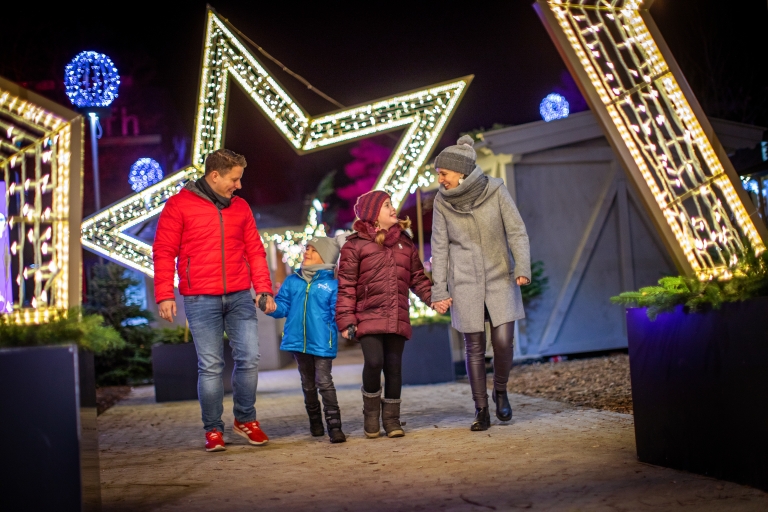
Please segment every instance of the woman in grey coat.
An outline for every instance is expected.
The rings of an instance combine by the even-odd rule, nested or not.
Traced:
[[[490,322],[493,351],[494,379],[493,399],[496,404],[496,416],[503,421],[509,421],[513,416],[506,389],[512,365],[514,322],[524,317],[520,286],[529,284],[531,279],[529,241],[523,221],[502,179],[487,177],[477,165],[472,137],[462,136],[455,145],[444,149],[435,160],[440,188],[434,203],[431,245],[432,253],[432,301],[437,311],[445,311],[450,306],[453,327],[463,334],[466,348],[466,366],[476,408],[475,419],[471,426],[472,431],[487,430],[490,425],[485,364],[485,320]]]

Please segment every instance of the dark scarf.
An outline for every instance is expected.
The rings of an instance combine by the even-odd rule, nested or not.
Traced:
[[[195,181],[195,184],[200,191],[209,199],[210,199],[219,210],[229,207],[231,203],[231,198],[227,198],[220,195],[215,192],[210,186],[207,182],[204,177],[203,177]]]
[[[353,227],[361,237],[373,241],[377,235],[379,230],[372,224],[358,219],[354,224]],[[383,245],[387,247],[391,247],[397,243],[403,230],[398,222],[387,231]]]
[[[453,189],[447,190],[441,185],[439,191],[444,200],[449,203],[452,207],[458,211],[465,212],[470,210],[477,200],[485,190],[488,184],[488,178],[477,165],[474,170],[463,180],[463,182]]]

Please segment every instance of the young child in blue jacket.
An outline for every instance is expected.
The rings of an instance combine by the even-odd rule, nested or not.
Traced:
[[[337,333],[335,314],[338,286],[334,273],[340,250],[338,242],[334,238],[318,237],[308,240],[301,268],[298,272],[289,276],[282,285],[275,299],[277,309],[269,315],[275,318],[287,317],[280,349],[291,352],[298,365],[312,436],[323,436],[324,432],[318,390],[322,399],[330,443],[346,442],[346,438],[341,429],[340,411],[331,374],[332,362],[337,353]]]

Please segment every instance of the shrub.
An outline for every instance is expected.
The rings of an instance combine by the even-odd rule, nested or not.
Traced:
[[[48,323],[37,325],[19,325],[11,322],[10,317],[0,316],[0,348],[57,345],[73,343],[96,354],[100,354],[124,348],[125,342],[114,328],[103,325],[103,318],[98,315],[90,314],[82,315],[79,308],[71,308],[66,316]]]
[[[725,302],[737,302],[768,295],[768,250],[757,256],[750,243],[744,242],[745,251],[737,264],[729,269],[733,277],[726,280],[701,281],[697,279],[683,276],[671,276],[660,279],[657,286],[644,287],[637,291],[625,292],[611,298],[611,302],[628,306],[646,307],[649,319],[654,320],[659,313],[672,311],[677,305],[683,305],[688,311],[693,312],[709,307],[717,309]]]

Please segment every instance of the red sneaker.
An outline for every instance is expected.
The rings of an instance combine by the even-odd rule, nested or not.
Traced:
[[[249,443],[255,445],[262,445],[268,442],[268,437],[260,428],[258,421],[253,421],[242,423],[236,420],[234,422],[233,431],[238,434],[248,439]]]
[[[222,451],[226,450],[224,441],[222,433],[215,429],[213,430],[206,432],[206,442],[205,447],[206,451],[211,452],[218,451]]]

